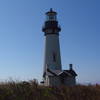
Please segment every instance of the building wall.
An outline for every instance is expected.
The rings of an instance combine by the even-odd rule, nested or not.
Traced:
[[[48,81],[50,81],[49,76],[46,75],[44,82],[45,87],[46,86],[50,86],[50,82]]]
[[[45,84],[43,85],[48,86],[60,86],[64,85],[67,86],[71,86],[76,85],[76,81],[75,77],[67,77],[65,78],[63,84],[60,78],[56,76],[46,76]]]
[[[52,35],[49,35],[45,36],[45,51],[44,55],[45,53],[44,58],[44,72],[46,69],[47,64],[49,68],[50,67],[49,69],[57,70],[61,70],[61,62],[60,49],[59,39],[59,35],[54,35],[56,34]],[[56,56],[56,61],[53,61],[53,54],[57,55]]]
[[[47,85],[52,86],[60,86],[61,85],[61,81],[60,81],[59,77],[53,76],[49,76],[49,84]]]
[[[76,84],[76,80],[74,76],[73,77],[69,77],[65,78],[64,83],[64,84],[68,86],[72,86]]]

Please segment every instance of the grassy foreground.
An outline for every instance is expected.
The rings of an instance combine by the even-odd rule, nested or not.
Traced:
[[[100,85],[91,85],[87,86],[79,85],[72,87],[63,87],[63,86],[58,88],[54,87],[46,87],[38,85],[37,83],[33,81],[25,82],[12,82],[14,81],[10,82],[0,83],[0,100],[100,100]]]

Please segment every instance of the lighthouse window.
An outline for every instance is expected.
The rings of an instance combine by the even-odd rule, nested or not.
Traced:
[[[48,20],[52,20],[50,21],[55,20],[56,20],[56,16],[52,15],[49,15],[49,17],[48,15],[46,19]]]
[[[56,20],[56,16],[52,15],[50,17],[49,15],[49,20]]]
[[[56,55],[57,54],[53,53],[53,61],[56,62]]]
[[[54,16],[49,16],[49,19],[52,20],[54,19]]]

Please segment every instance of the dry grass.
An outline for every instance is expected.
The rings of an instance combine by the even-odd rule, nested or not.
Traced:
[[[63,86],[58,88],[54,87],[46,87],[38,85],[37,83],[33,81],[25,82],[12,82],[14,81],[10,82],[0,83],[0,100],[100,100],[100,85],[88,85],[90,86],[79,85],[71,87],[65,87]]]

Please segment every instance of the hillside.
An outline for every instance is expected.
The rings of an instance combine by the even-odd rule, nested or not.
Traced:
[[[12,82],[14,81],[10,82],[0,83],[0,100],[100,100],[100,85],[91,85],[87,86],[79,85],[72,87],[65,87],[63,86],[58,88],[54,87],[46,87],[38,85],[37,83],[33,81],[25,82]]]

